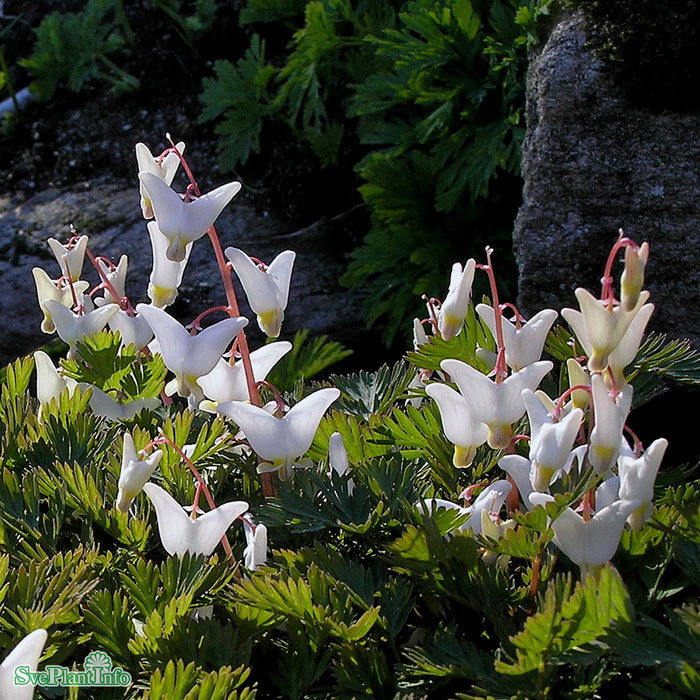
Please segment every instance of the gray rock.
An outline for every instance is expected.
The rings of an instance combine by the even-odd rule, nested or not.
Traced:
[[[126,293],[133,302],[148,301],[146,291],[151,265],[151,250],[145,222],[141,215],[137,188],[105,179],[68,188],[46,190],[27,199],[0,197],[0,297],[3,301],[2,319],[3,333],[0,342],[0,366],[54,339],[40,331],[41,316],[31,269],[39,265],[53,278],[60,276],[59,267],[46,242],[50,236],[66,243],[72,224],[79,234],[89,234],[89,247],[94,254],[109,258],[116,263],[124,252],[129,258]],[[340,288],[338,280],[345,267],[344,221],[322,223],[291,233],[275,215],[257,211],[239,194],[224,211],[216,224],[223,248],[233,245],[262,260],[270,262],[278,252],[290,248],[297,252],[289,303],[282,332],[282,338],[291,338],[296,330],[308,327],[314,336],[324,333],[346,344],[356,344],[362,335],[361,300],[358,293]],[[189,322],[204,309],[226,303],[223,287],[210,242],[205,236],[195,243],[177,300],[168,310],[182,322]],[[249,333],[253,348],[264,342],[234,274],[242,313],[250,318]],[[86,259],[83,278],[95,285],[99,279]],[[212,320],[223,318],[219,312]]]
[[[531,58],[527,89],[527,132],[523,156],[524,200],[516,222],[514,246],[520,270],[519,305],[529,316],[544,307],[576,306],[573,290],[582,285],[597,293],[608,252],[620,228],[637,242],[650,241],[651,253],[646,285],[657,308],[651,327],[672,335],[700,341],[700,315],[688,313],[700,305],[700,258],[697,253],[700,236],[700,114],[654,113],[634,106],[625,99],[587,45],[583,15],[577,12],[562,18]],[[616,266],[614,273],[618,279],[622,266]]]

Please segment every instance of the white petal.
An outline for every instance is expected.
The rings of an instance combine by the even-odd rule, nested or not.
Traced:
[[[34,693],[34,684],[20,685],[14,685],[15,669],[20,666],[28,666],[31,673],[36,672],[39,660],[48,637],[46,630],[37,629],[23,638],[8,655],[0,665],[0,700],[32,700]]]

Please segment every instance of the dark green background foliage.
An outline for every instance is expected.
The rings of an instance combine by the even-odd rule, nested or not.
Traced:
[[[522,118],[527,47],[534,41],[537,19],[552,3],[543,1],[417,0],[413,2],[322,0],[304,3],[251,0],[241,14],[242,21],[256,29],[249,49],[239,62],[220,61],[215,64],[216,77],[204,80],[202,119],[217,121],[216,131],[221,137],[220,166],[233,169],[263,147],[264,135],[271,122],[284,122],[297,137],[307,141],[322,166],[355,167],[358,187],[371,219],[370,232],[356,251],[343,283],[367,288],[366,317],[369,325],[382,321],[384,340],[390,344],[412,315],[424,313],[416,301],[421,295],[444,296],[447,281],[444,272],[455,260],[482,255],[487,241],[497,249],[505,295],[514,293],[515,269],[510,250],[511,225],[520,202],[520,152],[524,129]],[[289,41],[266,57],[268,36],[279,42],[281,27]]]
[[[651,0],[570,0],[568,4],[583,8],[589,22],[591,42],[612,68],[621,87],[638,103],[656,111],[667,109],[697,109],[700,104],[700,55],[697,50],[700,39],[700,5],[694,0],[669,0],[662,2]]]

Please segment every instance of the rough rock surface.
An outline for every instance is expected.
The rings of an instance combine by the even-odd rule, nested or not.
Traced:
[[[653,113],[629,104],[587,45],[584,18],[575,12],[556,23],[548,38],[531,58],[528,81],[527,134],[523,157],[524,201],[516,222],[514,246],[520,269],[519,306],[529,315],[544,307],[576,306],[573,291],[577,285],[597,290],[608,251],[620,228],[637,241],[649,240],[652,252],[646,280],[657,310],[650,328],[700,341],[700,316],[690,312],[700,305],[700,169],[700,113]]]
[[[141,215],[136,185],[106,180],[46,190],[22,201],[8,197],[0,198],[0,297],[3,301],[3,333],[0,339],[0,366],[52,340],[40,331],[41,313],[37,302],[32,267],[41,266],[52,278],[60,275],[59,267],[46,242],[48,236],[66,242],[70,236],[71,223],[80,234],[88,234],[90,250],[117,262],[124,252],[129,258],[126,293],[133,302],[148,301],[146,291],[151,265],[151,250],[145,222]],[[256,210],[240,194],[223,212],[216,224],[223,247],[233,245],[262,260],[270,262],[277,253],[289,247],[297,252],[288,308],[281,337],[290,338],[297,329],[310,328],[312,335],[329,334],[333,339],[355,346],[362,340],[361,300],[357,293],[340,288],[338,280],[345,267],[346,249],[344,231],[351,217],[291,232],[272,215]],[[225,303],[223,288],[210,243],[206,237],[195,243],[177,300],[168,310],[182,322],[189,322],[204,309]],[[254,347],[264,341],[238,285],[241,312],[251,319],[250,332]],[[86,259],[83,278],[96,285],[97,277]]]

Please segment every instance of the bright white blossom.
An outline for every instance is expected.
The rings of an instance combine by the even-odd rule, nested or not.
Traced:
[[[627,517],[640,506],[641,500],[618,500],[596,512],[588,521],[571,508],[565,509],[551,524],[554,534],[553,543],[581,568],[582,576],[595,571],[610,560],[616,552]],[[530,497],[531,504],[544,506],[555,499],[548,494],[534,493]]]
[[[426,386],[426,393],[437,402],[440,413],[444,432],[447,439],[455,445],[453,463],[457,467],[467,467],[473,462],[477,447],[486,441],[489,429],[486,424],[475,419],[464,397],[458,392],[446,385],[438,383],[432,383]]]
[[[33,352],[33,356],[35,361],[37,390],[37,398],[41,404],[48,404],[53,400],[57,400],[62,392],[67,388],[71,395],[78,383],[74,379],[62,376],[57,370],[48,354],[41,350]]]
[[[267,528],[263,523],[253,524],[251,516],[247,515],[242,518],[246,540],[246,547],[243,554],[243,562],[245,567],[250,571],[254,571],[265,565],[267,558]]]
[[[263,462],[258,468],[259,473],[280,470],[281,479],[291,479],[293,467],[297,461],[309,448],[314,438],[323,414],[340,395],[340,391],[335,388],[325,388],[312,393],[293,406],[283,417],[277,418],[262,408],[247,403],[234,401],[218,405],[218,412],[231,419],[241,428],[253,450]]]
[[[296,254],[289,250],[281,252],[265,269],[261,269],[253,260],[240,249],[229,247],[224,252],[231,263],[244,289],[251,309],[256,314],[259,327],[269,337],[279,337],[285,310],[287,306],[292,270]]]
[[[447,359],[441,362],[442,369],[450,375],[456,383],[470,410],[475,419],[486,424],[489,428],[488,443],[493,449],[502,449],[508,446],[511,436],[511,425],[525,414],[525,404],[520,392],[526,388],[533,390],[554,365],[549,361],[541,361],[533,363],[513,374],[500,383],[496,383],[478,370],[459,360]]]
[[[142,487],[155,507],[161,541],[164,548],[170,555],[181,556],[188,552],[191,554],[209,556],[219,543],[234,520],[244,514],[248,509],[248,502],[236,501],[225,503],[195,518],[191,517],[181,505],[161,487],[149,481]]]
[[[517,371],[541,359],[542,352],[547,335],[558,314],[553,309],[543,309],[519,328],[509,320],[502,316],[502,328],[506,363],[513,371]],[[475,309],[495,339],[496,335],[495,314],[493,307],[485,304],[478,304]]]
[[[89,286],[89,282],[81,281],[73,282],[72,289],[70,284],[66,282],[62,282],[60,287],[54,282],[42,268],[34,267],[32,271],[36,287],[38,301],[43,313],[43,319],[41,325],[41,330],[45,333],[50,334],[54,333],[56,329],[53,320],[50,315],[42,305],[45,300],[50,299],[58,302],[67,308],[71,308],[74,304],[76,300],[80,300]]]
[[[173,261],[167,257],[167,251],[170,244],[168,238],[160,231],[156,222],[151,220],[147,225],[152,251],[152,270],[149,278],[148,295],[154,307],[163,308],[173,303],[177,295],[193,244],[189,243],[185,246],[184,257],[179,261]]]
[[[612,395],[606,386],[603,377],[599,374],[595,374],[591,377],[594,426],[590,436],[590,448],[588,453],[589,461],[598,474],[604,474],[614,466],[619,455],[623,439],[622,432],[630,410],[632,401],[633,389],[631,385],[626,385],[619,393]]]
[[[171,395],[176,391],[181,396],[186,397],[192,395],[197,403],[205,397],[197,381],[201,377],[211,372],[232,340],[248,324],[244,317],[228,318],[211,325],[195,335],[191,335],[183,326],[163,310],[146,304],[139,304],[136,309],[147,321],[154,333],[166,367],[175,374],[175,380],[166,387],[166,394]]]
[[[28,682],[22,685],[15,685],[15,669],[24,666],[29,673],[36,673],[39,660],[48,637],[48,633],[43,629],[37,629],[25,636],[6,657],[0,665],[0,700],[33,700],[35,683]],[[26,673],[21,673],[22,680],[29,677]]]
[[[654,484],[663,457],[669,442],[662,437],[653,442],[643,454],[636,458],[625,456],[621,456],[618,461],[619,473],[619,495],[621,499],[638,499],[642,504],[628,516],[628,522],[634,530],[639,530],[651,515]]]
[[[101,331],[112,317],[116,314],[119,308],[116,304],[110,304],[83,314],[76,314],[59,302],[52,299],[46,299],[41,306],[50,315],[59,336],[69,347],[67,356],[71,358],[75,356],[77,342],[82,341],[85,337]]]
[[[133,344],[138,351],[147,346],[153,338],[153,332],[144,317],[139,314],[132,315],[120,308],[110,319],[108,323],[110,330],[119,332],[121,339],[121,345],[126,345]],[[101,302],[98,298],[96,301],[99,307]]]
[[[142,143],[137,143],[135,148],[139,172],[149,172],[163,181],[166,185],[170,186],[177,171],[180,161],[178,154],[184,153],[186,143],[178,142],[175,147],[178,153],[172,151],[162,158],[155,158],[148,147]],[[153,218],[154,214],[151,201],[147,190],[141,182],[140,187],[141,208],[144,218],[149,219]]]
[[[163,456],[163,450],[156,450],[144,460],[140,460],[130,433],[125,432],[123,436],[123,449],[120,474],[118,484],[118,494],[115,508],[122,512],[127,512],[133,501],[147,482]]]
[[[341,432],[335,432],[330,436],[328,445],[329,461],[331,471],[343,476],[349,472],[349,462],[347,452]],[[348,481],[348,493],[352,494],[354,490],[354,481],[350,478]]]
[[[88,236],[84,235],[79,237],[76,243],[72,247],[65,246],[57,240],[53,238],[49,238],[47,242],[60,266],[62,274],[72,282],[77,282],[81,277],[85,253],[88,241]]]
[[[525,389],[522,393],[529,419],[531,430],[529,457],[531,461],[530,480],[535,491],[545,491],[562,470],[566,471],[573,461],[572,449],[583,418],[583,410],[576,408],[571,411],[559,421],[555,421],[538,396],[529,389]]]
[[[192,201],[186,202],[159,177],[150,172],[140,172],[139,178],[150,198],[158,227],[170,242],[165,254],[171,261],[180,262],[185,259],[187,244],[203,237],[225,207],[242,186],[239,182],[228,183]]]
[[[155,409],[161,405],[159,399],[153,397],[139,399],[125,403],[121,403],[105,392],[98,388],[88,383],[81,382],[78,385],[81,391],[91,390],[90,405],[92,411],[97,415],[112,420],[129,420],[142,410],[147,409]]]
[[[438,328],[442,338],[448,340],[458,335],[462,328],[467,315],[469,302],[476,264],[474,259],[469,259],[463,269],[461,263],[454,263],[452,268],[448,292],[438,312]]]
[[[591,372],[601,372],[607,367],[609,354],[618,346],[632,321],[649,298],[649,292],[645,291],[639,295],[636,305],[631,310],[626,310],[620,305],[611,305],[598,299],[585,289],[577,288],[575,292],[581,311],[568,308],[562,310],[562,315],[569,324],[589,357],[588,365]]]
[[[217,404],[233,401],[249,401],[248,387],[243,363],[241,359],[232,365],[222,357],[217,363],[212,371],[198,379],[198,383],[209,402],[203,402],[202,408],[216,410]],[[250,360],[253,372],[253,376],[256,383],[265,380],[266,376],[280,359],[291,350],[292,344],[287,341],[280,341],[267,344],[250,353]]]
[[[643,305],[629,325],[625,333],[618,344],[610,353],[608,357],[608,365],[616,385],[620,389],[625,383],[624,371],[635,359],[643,338],[644,332],[654,310],[654,305],[650,303]]]
[[[119,304],[125,296],[125,286],[128,263],[128,256],[122,255],[117,265],[112,270],[104,260],[98,258],[97,263],[102,273],[117,292],[118,298],[115,299],[108,287],[104,287],[104,299],[109,302],[113,302]]]

